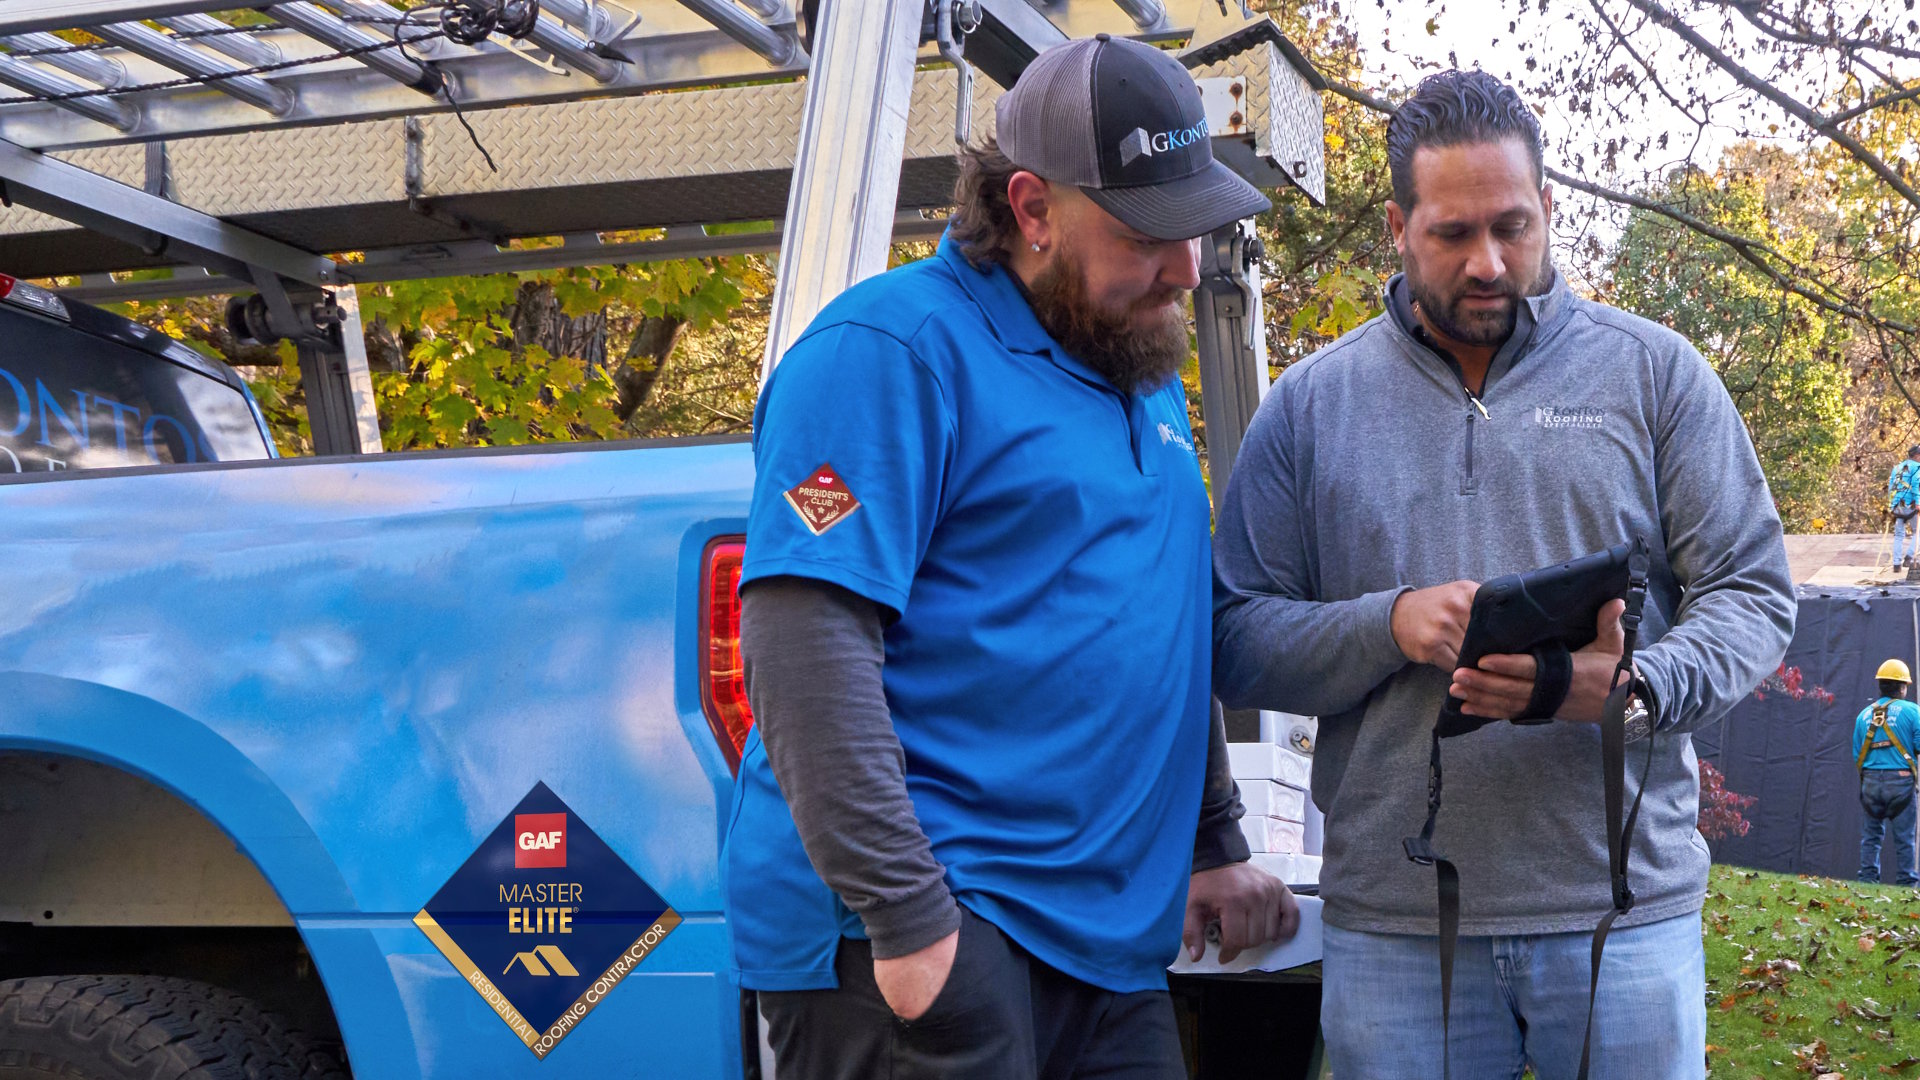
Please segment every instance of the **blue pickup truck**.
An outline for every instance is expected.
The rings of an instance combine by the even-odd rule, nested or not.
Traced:
[[[738,655],[737,582],[753,469],[745,438],[585,444],[338,458],[278,459],[244,385],[231,371],[152,331],[21,284],[1,300],[0,572],[0,1080],[271,1077],[365,1080],[496,1077],[764,1077],[754,1002],[731,984],[719,868],[734,771],[750,725]],[[1176,978],[1190,1062],[1200,1076],[1299,1075],[1315,1043],[1317,984]]]
[[[743,1076],[741,998],[729,982],[717,865],[732,777],[748,722],[735,654],[734,589],[753,467],[744,439],[611,444],[326,460],[275,459],[242,384],[218,364],[102,311],[42,297],[44,310],[0,303],[0,462],[0,545],[0,1077],[52,1076],[63,1046],[85,1077],[175,1076],[159,1058],[301,1060],[274,1073],[208,1071],[191,1076],[340,1076],[339,1042],[357,1077]],[[170,405],[137,388],[186,384]],[[176,435],[149,454],[140,428]]]

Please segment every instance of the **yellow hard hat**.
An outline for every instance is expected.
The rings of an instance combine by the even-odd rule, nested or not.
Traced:
[[[1876,674],[1877,680],[1890,680],[1908,683],[1912,681],[1910,670],[1904,662],[1898,659],[1888,659],[1879,668]]]

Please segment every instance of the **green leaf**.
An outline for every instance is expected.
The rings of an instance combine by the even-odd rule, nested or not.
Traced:
[[[600,311],[606,301],[592,279],[564,279],[554,282],[552,286],[555,298],[560,302],[563,311],[569,318],[577,318]]]

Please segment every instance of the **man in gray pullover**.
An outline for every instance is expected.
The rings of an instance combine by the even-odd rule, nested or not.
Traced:
[[[1394,192],[1387,219],[1405,270],[1389,282],[1388,311],[1285,371],[1257,411],[1220,509],[1215,554],[1215,690],[1228,704],[1320,715],[1312,794],[1325,815],[1323,1028],[1334,1073],[1380,1080],[1438,1076],[1444,1038],[1455,1077],[1517,1077],[1529,1061],[1543,1080],[1575,1076],[1586,1026],[1591,932],[1611,905],[1599,729],[1603,699],[1622,650],[1618,601],[1601,611],[1598,641],[1574,654],[1571,688],[1549,726],[1489,725],[1445,743],[1445,802],[1433,842],[1460,870],[1460,937],[1452,984],[1450,1037],[1443,1036],[1434,875],[1402,851],[1426,815],[1430,731],[1450,689],[1475,717],[1521,716],[1534,687],[1532,657],[1487,657],[1477,669],[1455,669],[1476,583],[1644,538],[1652,554],[1651,582],[1634,665],[1654,730],[1650,771],[1641,745],[1629,745],[1628,790],[1645,790],[1629,862],[1638,904],[1615,925],[1599,980],[1592,1076],[1644,1079],[1703,1075],[1704,967],[1699,918],[1710,855],[1696,828],[1698,781],[1689,730],[1718,717],[1779,663],[1792,632],[1794,603],[1777,514],[1742,421],[1713,371],[1684,339],[1654,323],[1574,296],[1549,261],[1550,189],[1544,185],[1538,124],[1512,89],[1480,72],[1431,76],[1389,123],[1388,150]]]

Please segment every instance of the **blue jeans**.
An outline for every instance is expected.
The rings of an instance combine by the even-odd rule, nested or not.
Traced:
[[[1920,530],[1915,527],[1920,524],[1915,517],[1902,518],[1896,515],[1893,522],[1893,564],[1896,568],[1901,565],[1903,558],[1915,553],[1915,547],[1920,546],[1920,538],[1916,538],[1914,534]],[[1917,540],[1910,545],[1909,540]]]
[[[1861,771],[1861,804],[1864,811],[1859,879],[1868,882],[1881,882],[1881,850],[1883,833],[1890,824],[1897,885],[1920,885],[1920,873],[1916,873],[1915,854],[1916,819],[1914,778],[1907,770],[1871,769]]]
[[[1572,1080],[1577,1074],[1587,1021],[1591,933],[1458,938],[1451,1004],[1450,1074],[1460,1080],[1517,1080],[1530,1063],[1540,1080]],[[1437,1080],[1441,1075],[1442,1031],[1438,937],[1364,933],[1324,926],[1322,1031],[1333,1076],[1371,1080]],[[1591,1080],[1698,1080],[1705,1076],[1706,1006],[1701,920],[1698,912],[1611,932],[1604,957],[1595,1016]]]

